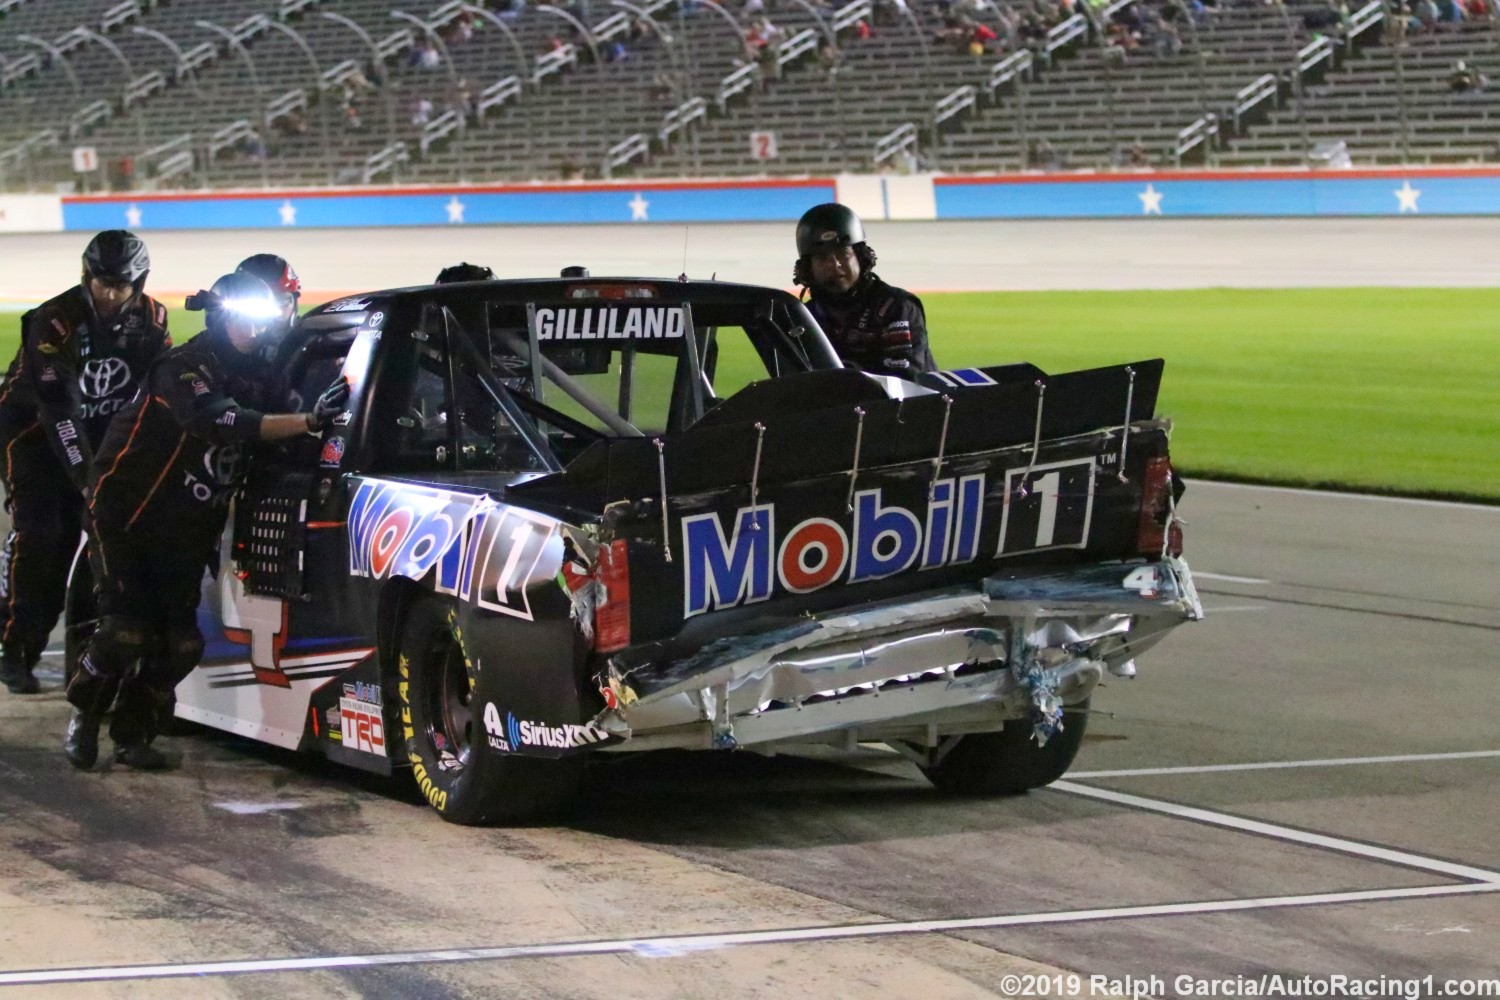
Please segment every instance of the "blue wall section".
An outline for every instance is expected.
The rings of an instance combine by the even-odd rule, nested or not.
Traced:
[[[940,219],[1168,217],[1275,217],[1429,215],[1480,215],[1500,213],[1500,177],[1481,173],[1447,174],[1389,171],[1259,176],[1226,174],[1113,176],[1097,179],[935,179],[936,216]]]
[[[809,205],[836,199],[836,186],[832,179],[792,185],[747,183],[740,185],[583,188],[410,190],[329,192],[279,192],[265,195],[157,196],[64,199],[63,208],[64,229],[89,231],[123,226],[139,229],[229,229],[484,224],[537,224],[758,221],[795,220]]]
[[[1282,217],[1500,214],[1500,170],[1489,168],[1395,168],[1312,173],[1203,171],[1131,174],[815,179],[800,181],[730,181],[530,187],[504,186],[440,189],[358,189],[62,198],[63,228],[86,231],[123,226],[134,229],[274,229],[284,227],[340,227],[499,224],[663,223],[795,220],[810,205],[838,199],[850,204],[868,218],[1005,219],[1182,217]]]

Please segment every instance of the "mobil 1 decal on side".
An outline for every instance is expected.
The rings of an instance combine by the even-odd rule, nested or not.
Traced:
[[[801,516],[807,512],[773,502],[681,518],[684,617],[765,600],[775,596],[810,593],[835,585],[851,585],[895,576],[1049,549],[1087,547],[1092,516],[1095,460],[1090,457],[1003,470],[1002,474],[983,473],[939,479],[928,488],[895,490],[906,502],[888,497],[885,486],[855,491],[851,513],[840,503],[834,516]]]
[[[565,307],[538,307],[535,311],[535,323],[538,341],[659,340],[674,340],[682,338],[687,327],[687,312],[680,306],[612,305],[592,305]]]
[[[485,496],[361,478],[349,509],[350,575],[378,579],[402,576],[429,583],[436,592],[455,596],[484,609],[529,620],[533,617],[526,589],[556,575],[562,555],[556,520],[522,509],[500,504]]]

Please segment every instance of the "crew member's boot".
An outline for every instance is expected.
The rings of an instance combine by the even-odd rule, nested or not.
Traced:
[[[35,694],[40,691],[40,685],[33,672],[34,658],[29,655],[22,642],[6,643],[0,658],[0,680],[11,694],[24,695]]]
[[[112,679],[98,675],[90,670],[80,668],[67,688],[67,699],[73,707],[63,746],[66,757],[75,767],[87,770],[97,762],[99,729],[118,686]]]
[[[160,770],[169,766],[169,760],[163,753],[151,745],[157,733],[157,699],[148,686],[141,670],[130,676],[121,686],[110,728],[110,735],[115,745],[114,762],[139,770]]]

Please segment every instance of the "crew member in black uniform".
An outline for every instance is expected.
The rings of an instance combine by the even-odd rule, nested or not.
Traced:
[[[151,362],[171,345],[165,308],[143,293],[150,265],[146,246],[138,237],[120,229],[97,234],[84,251],[81,283],[24,315],[22,322],[22,343],[0,387],[0,447],[3,451],[3,474],[12,525],[5,547],[6,569],[0,582],[0,619],[3,623],[0,679],[13,694],[30,694],[40,690],[33,669],[64,606],[67,577],[78,544],[83,497],[91,461],[113,414],[128,403]]]
[[[435,284],[441,284],[495,280],[495,274],[491,268],[465,262],[443,268],[435,279]]]
[[[117,761],[142,770],[163,767],[167,760],[153,747],[158,707],[199,661],[204,645],[195,617],[204,570],[215,557],[229,497],[241,480],[246,446],[324,430],[344,408],[349,386],[341,379],[328,388],[309,412],[273,414],[261,411],[271,373],[257,341],[282,311],[269,288],[254,276],[238,273],[221,277],[211,291],[189,298],[189,306],[206,310],[205,332],[165,354],[147,372],[140,393],[114,419],[95,458],[88,516],[91,538],[90,552],[98,588],[100,622],[66,694],[74,709],[63,748],[74,766],[89,768],[97,758],[99,722],[118,686],[110,732]]]
[[[937,368],[929,348],[923,306],[917,296],[886,283],[875,274],[876,255],[866,242],[862,222],[852,210],[838,203],[826,203],[806,211],[796,228],[798,259],[794,268],[794,283],[811,291],[809,308],[842,360],[869,373],[910,378]]]
[[[272,354],[297,320],[300,296],[302,289],[300,278],[286,259],[278,255],[267,253],[259,253],[246,258],[236,268],[237,272],[258,278],[268,286],[278,303],[281,312],[276,324],[268,328],[261,337]]]

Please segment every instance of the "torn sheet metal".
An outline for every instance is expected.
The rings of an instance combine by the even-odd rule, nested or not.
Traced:
[[[706,645],[692,657],[665,664],[611,665],[599,679],[608,707],[594,722],[619,735],[693,724],[711,724],[715,745],[749,742],[739,721],[778,712],[797,713],[813,702],[841,701],[843,726],[890,713],[873,705],[885,695],[929,684],[968,692],[968,701],[1002,703],[1008,718],[1030,718],[1039,744],[1059,733],[1065,707],[1086,698],[1105,671],[1128,662],[1181,621],[1202,615],[1191,580],[1180,567],[1163,563],[1148,589],[1126,587],[1125,579],[1144,580],[1139,563],[1089,567],[1065,573],[986,579],[977,591],[943,591],[918,600],[877,604],[769,632],[721,639]],[[821,723],[808,712],[807,733]]]

